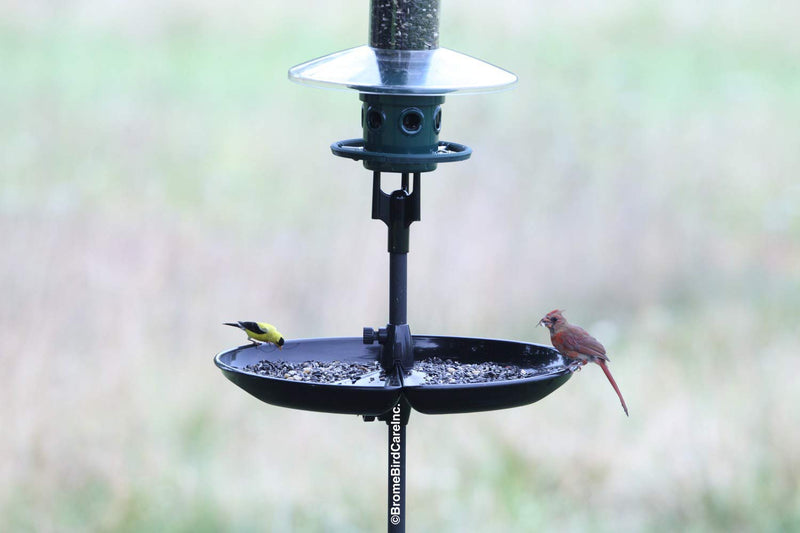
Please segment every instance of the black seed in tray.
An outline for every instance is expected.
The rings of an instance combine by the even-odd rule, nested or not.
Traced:
[[[353,383],[365,377],[368,382],[385,381],[385,375],[378,361],[366,363],[360,363],[333,361],[317,361],[292,362],[263,360],[255,364],[246,366],[245,370],[270,377],[281,378],[296,381],[320,383]],[[375,376],[365,376],[373,372]]]
[[[514,364],[508,364],[493,362],[471,363],[462,363],[449,359],[443,360],[437,357],[416,361],[413,370],[421,373],[425,384],[458,384],[481,383],[505,380],[520,379],[533,376],[533,372]]]
[[[333,384],[349,383],[353,384],[365,378],[367,383],[375,383],[385,381],[386,376],[378,361],[359,363],[334,361],[326,362],[312,361],[294,362],[262,360],[258,363],[246,366],[245,370],[266,376],[296,381]],[[472,363],[463,363],[449,359],[434,357],[414,362],[413,374],[421,377],[424,384],[467,384],[519,379],[533,376],[533,372],[517,365],[492,362]]]

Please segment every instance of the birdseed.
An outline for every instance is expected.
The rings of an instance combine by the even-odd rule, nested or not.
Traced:
[[[386,375],[378,361],[363,363],[332,361],[321,362],[317,361],[292,362],[262,360],[258,363],[246,366],[244,370],[270,377],[305,382],[332,384],[354,384],[360,380],[366,380],[366,384],[385,382]],[[456,360],[433,357],[415,362],[413,369],[414,375],[419,376],[424,384],[469,384],[511,380],[528,378],[534,376],[534,371],[516,365],[493,362],[469,363],[462,363]]]
[[[263,360],[255,364],[246,366],[245,370],[269,377],[280,378],[296,381],[332,384],[353,384],[365,377],[369,382],[385,381],[385,375],[378,361],[367,363],[359,363],[335,361],[313,361],[295,362]],[[374,376],[365,376],[373,372]]]
[[[468,384],[521,379],[533,376],[534,372],[514,364],[499,363],[490,361],[478,363],[463,363],[450,359],[443,359],[435,357],[414,362],[414,371],[421,373],[425,384]]]
[[[371,0],[369,42],[372,48],[399,50],[427,50],[439,48],[439,26],[440,0],[404,0],[400,2],[396,0]]]

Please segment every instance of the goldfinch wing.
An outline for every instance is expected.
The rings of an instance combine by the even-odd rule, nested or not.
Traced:
[[[246,322],[239,322],[243,327],[255,333],[267,333],[267,331],[260,326],[257,322],[252,322],[248,321]]]

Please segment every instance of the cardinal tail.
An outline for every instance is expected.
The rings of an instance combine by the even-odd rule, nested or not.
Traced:
[[[605,362],[599,358],[595,360],[602,369],[613,387],[618,396],[620,400],[626,416],[629,416],[627,407],[623,397],[618,387]]]

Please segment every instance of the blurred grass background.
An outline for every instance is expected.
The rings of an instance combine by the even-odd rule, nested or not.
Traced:
[[[370,175],[358,164],[330,156],[331,141],[359,136],[359,101],[354,93],[308,89],[286,81],[286,69],[305,60],[367,42],[367,2],[266,2],[187,0],[123,2],[0,2],[0,358],[3,370],[0,380],[0,531],[377,531],[385,526],[385,427],[351,417],[286,410],[262,404],[228,382],[212,364],[212,355],[243,340],[220,322],[239,319],[273,320],[288,337],[351,336],[386,322],[387,266],[384,225],[369,218]],[[440,44],[503,66],[521,76],[517,89],[499,94],[447,98],[441,138],[472,145],[474,157],[423,176],[423,220],[412,227],[408,314],[414,332],[494,337],[548,343],[547,333],[533,324],[555,306],[604,341],[632,415],[627,420],[599,368],[588,368],[539,404],[500,412],[440,417],[413,414],[408,433],[408,529],[415,531],[800,531],[800,393],[796,384],[800,344],[800,44],[798,3],[743,1],[712,4],[618,0],[563,5],[444,0]]]

